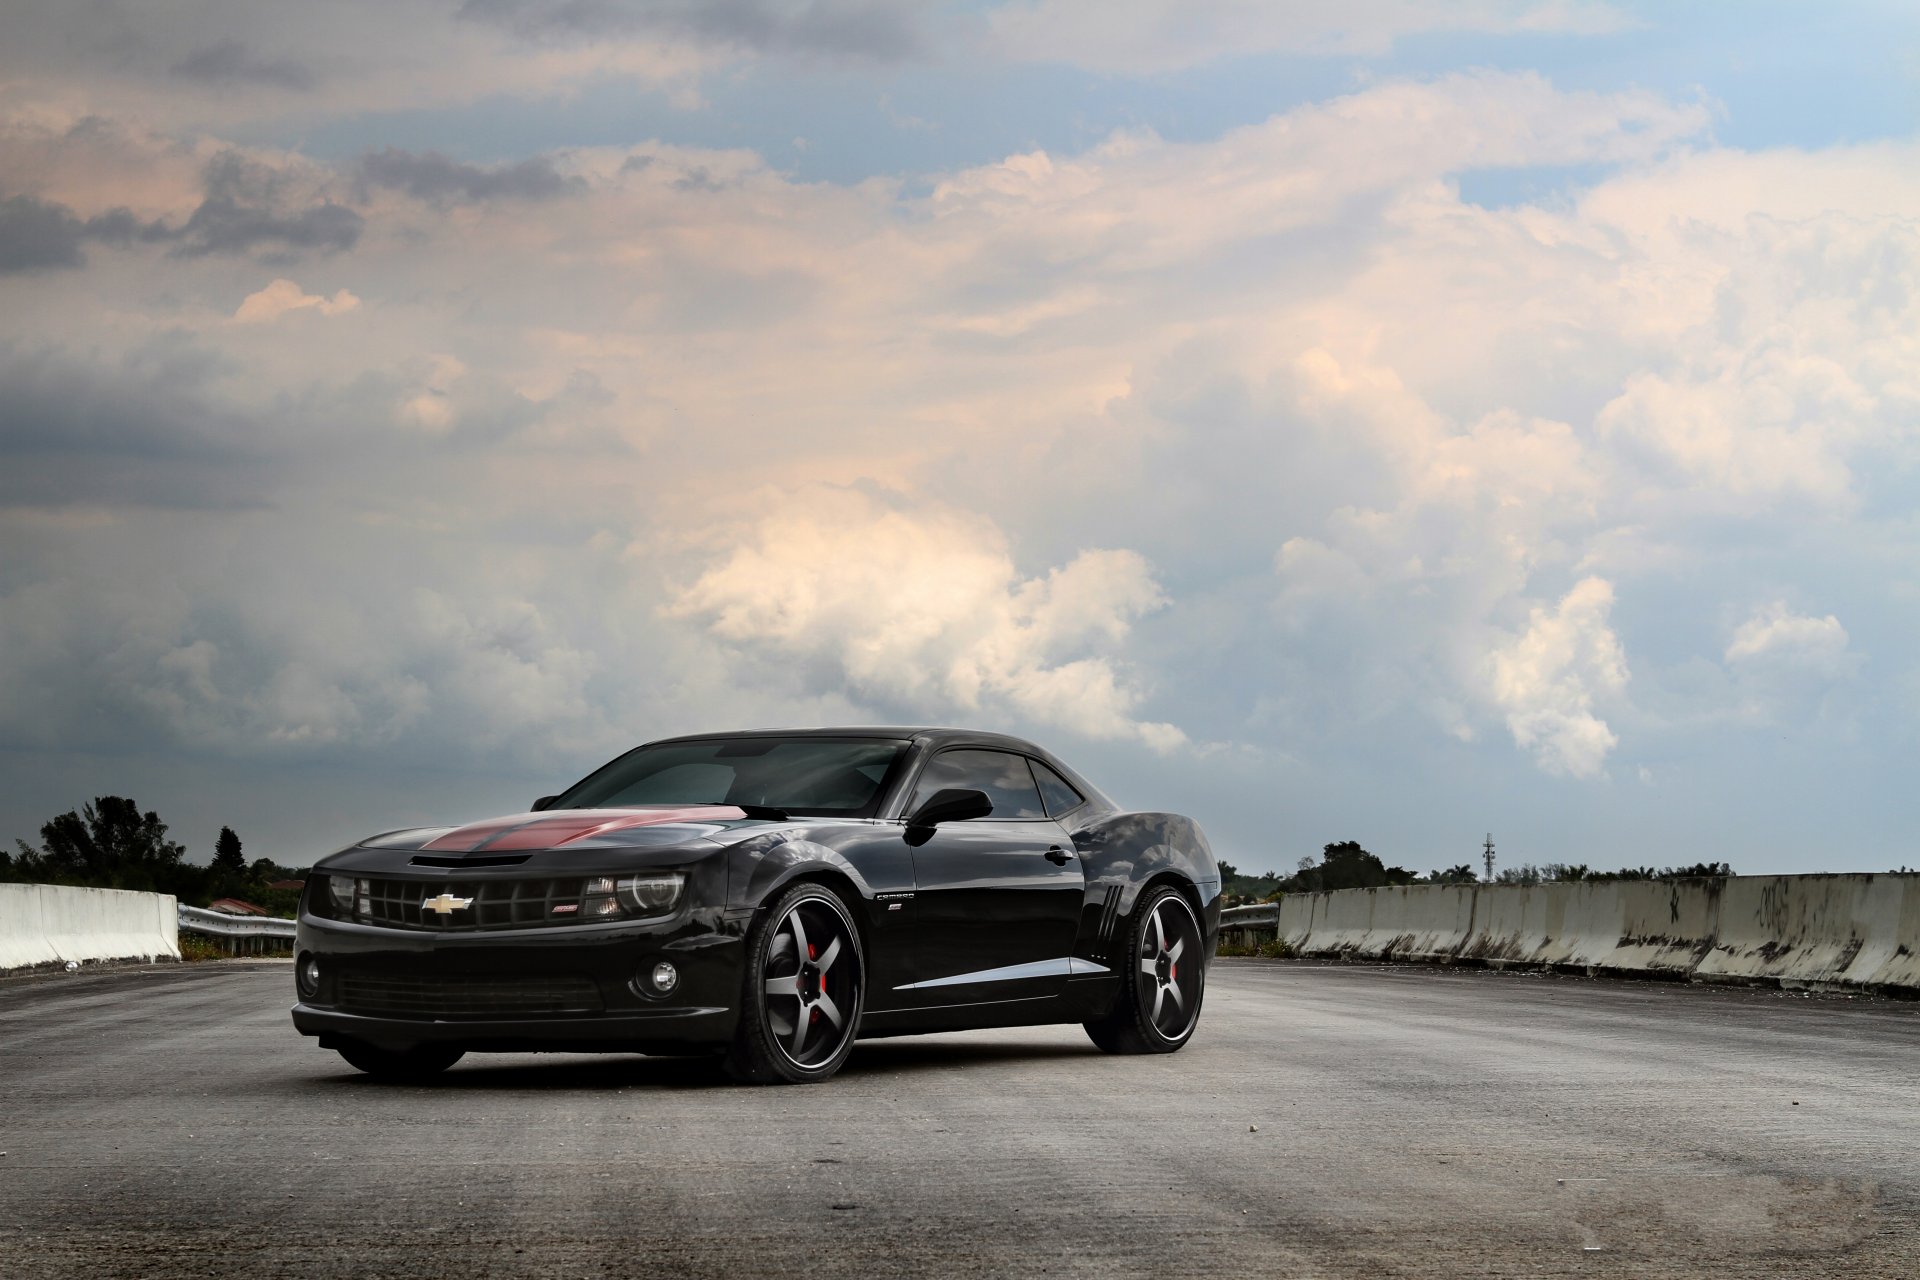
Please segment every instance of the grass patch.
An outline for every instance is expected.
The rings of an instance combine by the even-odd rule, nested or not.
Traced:
[[[1232,957],[1284,959],[1293,957],[1296,952],[1283,940],[1275,939],[1247,945],[1240,945],[1223,943],[1218,946],[1216,955]]]
[[[203,935],[183,931],[178,938],[182,961],[195,962],[229,958],[229,953],[213,940]]]

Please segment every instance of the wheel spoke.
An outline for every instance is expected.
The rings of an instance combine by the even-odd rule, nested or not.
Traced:
[[[817,1007],[823,1012],[834,1028],[839,1029],[843,1024],[843,1016],[830,995],[822,991],[816,1003]]]
[[[767,979],[764,984],[765,995],[799,998],[800,994],[798,974]]]
[[[1162,1011],[1166,988],[1157,984],[1150,1020],[1157,1025]]]
[[[823,976],[831,967],[841,950],[841,938],[835,937],[829,944],[817,962],[817,968]]]
[[[1176,939],[1168,954],[1170,962],[1177,962],[1184,948],[1184,939]]]
[[[776,934],[768,954],[767,961],[769,965],[781,957],[796,944],[790,932],[781,932]]]
[[[791,1053],[794,1058],[798,1059],[801,1055],[811,1021],[808,1011],[803,1006],[796,1020],[791,1048]]]
[[[1164,989],[1172,998],[1177,1011],[1184,1012],[1184,1000],[1176,984],[1169,983]]]
[[[801,915],[800,908],[796,906],[788,916],[787,923],[798,949],[798,960],[803,963],[808,959],[808,944]]]
[[[1153,935],[1152,954],[1156,955],[1165,948],[1158,908],[1150,914],[1150,922],[1152,926]]]
[[[1142,958],[1139,965],[1141,973],[1151,976],[1157,976],[1157,962],[1149,958]]]

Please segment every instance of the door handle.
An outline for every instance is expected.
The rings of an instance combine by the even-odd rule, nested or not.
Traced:
[[[1073,854],[1059,846],[1055,845],[1048,848],[1044,856],[1053,863],[1064,866],[1072,859]]]

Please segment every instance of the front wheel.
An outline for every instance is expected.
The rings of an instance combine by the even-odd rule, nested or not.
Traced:
[[[1168,1053],[1180,1049],[1190,1038],[1198,1022],[1204,990],[1205,968],[1199,919],[1183,895],[1170,886],[1160,885],[1145,894],[1128,925],[1128,961],[1115,1007],[1104,1019],[1082,1024],[1096,1046],[1109,1053]]]
[[[402,1082],[420,1082],[433,1078],[452,1066],[464,1056],[464,1050],[434,1046],[423,1046],[405,1050],[382,1049],[371,1045],[357,1043],[340,1047],[338,1051],[348,1064],[376,1078]]]
[[[784,894],[758,922],[749,937],[738,1028],[724,1065],[733,1078],[747,1083],[807,1083],[825,1080],[837,1072],[851,1051],[864,1004],[864,954],[858,929],[842,898],[822,885],[804,882]]]

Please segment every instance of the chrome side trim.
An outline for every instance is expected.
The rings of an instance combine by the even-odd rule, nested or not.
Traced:
[[[989,983],[1051,977],[1110,973],[1107,967],[1076,957],[1062,957],[991,969],[959,974],[896,986],[894,990],[901,991],[980,983]]]

